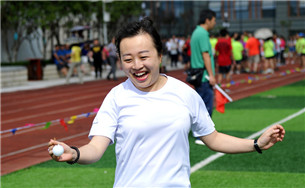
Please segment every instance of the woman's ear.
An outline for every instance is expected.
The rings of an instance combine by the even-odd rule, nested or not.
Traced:
[[[162,62],[163,55],[161,53],[160,57],[160,61],[159,64],[163,63]]]

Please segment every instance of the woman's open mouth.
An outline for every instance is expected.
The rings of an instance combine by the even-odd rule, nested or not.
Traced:
[[[147,79],[148,75],[148,72],[144,71],[142,72],[138,72],[133,74],[135,78],[139,81],[143,81]]]

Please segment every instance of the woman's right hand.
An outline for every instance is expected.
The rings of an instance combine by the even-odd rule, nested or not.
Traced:
[[[69,147],[69,146],[62,142],[57,141],[51,138],[48,144],[49,145],[48,150],[49,154],[52,158],[54,160],[60,162],[73,161],[76,157],[77,154],[75,150]],[[64,153],[60,156],[55,156],[53,153],[53,149],[55,145],[59,145],[63,146],[64,150]]]

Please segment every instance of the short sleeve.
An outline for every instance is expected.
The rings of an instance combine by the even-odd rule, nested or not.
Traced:
[[[103,136],[107,137],[111,140],[111,144],[113,144],[115,139],[115,134],[117,127],[117,121],[118,113],[117,106],[114,99],[115,99],[113,89],[105,98],[96,116],[93,121],[91,129],[89,133],[89,137],[90,139],[94,136]]]
[[[202,37],[199,44],[201,52],[209,52],[210,46],[211,45],[209,41],[209,35],[202,35]]]
[[[205,104],[202,99],[199,95],[194,89],[191,94],[192,96],[190,97],[188,102],[190,111],[191,111],[191,128],[194,137],[198,137],[208,135],[215,131],[215,126],[206,108]]]

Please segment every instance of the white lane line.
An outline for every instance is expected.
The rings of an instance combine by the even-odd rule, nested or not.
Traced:
[[[305,108],[304,108],[299,111],[283,119],[268,126],[260,131],[257,132],[245,138],[248,139],[253,139],[257,137],[263,133],[266,130],[270,127],[277,124],[282,124],[300,115],[305,112]],[[191,173],[193,173],[217,159],[225,155],[224,153],[219,152],[217,153],[212,155],[200,162],[196,164],[192,167],[191,168]]]
[[[0,158],[4,158],[10,156],[18,154],[32,150],[42,147],[46,147],[46,151],[47,149],[48,144],[46,143],[42,143],[44,144],[41,144],[30,147],[24,149],[18,150],[14,152],[8,153],[0,156]],[[90,133],[87,131],[85,132],[84,132],[77,134],[67,137],[60,139],[57,140],[61,142],[71,139],[81,136],[88,134],[87,135]]]

